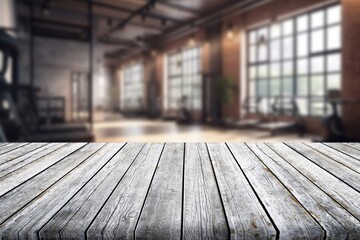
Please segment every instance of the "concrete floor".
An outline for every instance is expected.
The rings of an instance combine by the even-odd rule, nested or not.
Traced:
[[[260,131],[252,129],[227,129],[204,125],[179,125],[175,122],[169,121],[142,119],[126,119],[118,115],[108,114],[97,114],[95,118],[94,131],[96,139],[96,142],[270,142],[293,141],[298,141],[307,142],[315,138],[312,136],[306,136],[301,138],[295,133],[280,133],[275,136],[271,136],[269,132],[265,131]]]

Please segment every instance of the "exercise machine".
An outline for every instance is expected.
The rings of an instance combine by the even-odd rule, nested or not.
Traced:
[[[0,67],[0,141],[31,141],[42,142],[46,141],[63,142],[82,142],[93,141],[94,137],[91,132],[87,131],[55,132],[50,132],[43,133],[37,128],[36,113],[30,113],[29,111],[25,111],[31,109],[30,106],[33,101],[31,97],[27,98],[24,102],[28,104],[22,104],[19,100],[19,92],[22,88],[18,85],[18,74],[19,54],[15,39],[0,30],[0,51],[2,63]],[[24,111],[24,115],[19,114]]]

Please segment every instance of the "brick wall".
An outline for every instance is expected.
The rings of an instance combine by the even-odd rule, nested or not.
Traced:
[[[246,81],[243,77],[243,73],[245,64],[241,60],[241,47],[243,36],[248,28],[255,25],[270,21],[276,17],[282,17],[323,5],[334,3],[334,1],[324,0],[276,0],[248,11],[227,18],[222,21],[221,40],[221,75],[234,78],[238,90],[235,95],[232,105],[225,108],[225,118],[238,119],[241,117],[241,82]],[[360,0],[342,0],[343,10],[343,74],[342,91],[344,97],[353,99],[360,98],[360,82]],[[190,35],[188,35],[166,43],[158,52],[156,59],[156,74],[160,87],[160,91],[162,94],[164,64],[163,59],[164,54],[182,47],[186,46]],[[356,124],[360,116],[360,107],[353,105],[348,105],[344,107],[343,116],[346,123],[354,136],[360,136],[360,124]],[[199,30],[195,35],[199,45],[202,47],[202,65],[204,73],[211,72],[211,67],[210,56],[211,47],[207,39],[204,30]],[[306,121],[308,128],[311,132],[318,132],[321,125],[321,118],[307,118]],[[234,36],[230,40],[227,36],[229,22],[233,25]]]

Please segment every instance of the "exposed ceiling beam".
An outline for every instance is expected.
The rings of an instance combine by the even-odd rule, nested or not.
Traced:
[[[86,35],[88,34],[77,33],[64,31],[60,31],[58,30],[54,31],[49,29],[39,27],[35,27],[32,29],[32,33],[36,36],[59,39],[69,40],[85,42],[88,42],[88,38]]]
[[[38,18],[34,18],[33,21],[36,24],[40,24],[56,26],[68,28],[77,29],[87,30],[88,26],[84,25],[69,23],[68,23],[61,21],[53,20]]]
[[[133,9],[127,8],[123,6],[114,5],[98,1],[94,0],[92,2],[94,6],[99,7],[110,9],[114,11],[118,11],[125,12],[131,14],[139,14],[138,9]],[[145,13],[144,13],[147,17],[152,18],[154,18],[160,20],[164,19],[169,22],[178,23],[182,21],[176,18],[170,17],[168,15],[164,15],[157,13],[153,13],[149,11]],[[85,3],[87,1],[85,0],[71,0],[73,1]]]
[[[64,5],[58,4],[60,2],[53,2],[52,4],[52,8],[65,11],[72,12],[77,14],[81,14],[82,17],[87,17],[87,11],[84,7],[84,9],[74,8],[68,5]],[[131,21],[126,24],[130,26],[139,27],[144,29],[148,29],[160,31],[164,29],[161,25],[153,24],[146,22],[134,21]],[[114,15],[108,15],[100,13],[99,13],[95,11],[94,10],[93,15],[95,18],[104,19],[108,19],[110,18],[115,21],[122,21],[125,19]],[[23,0],[22,3],[29,4],[32,2],[29,0]],[[36,5],[41,6],[41,2],[35,2]],[[66,1],[70,2],[75,0],[63,0],[61,1]],[[29,13],[25,12],[21,15],[26,15]]]

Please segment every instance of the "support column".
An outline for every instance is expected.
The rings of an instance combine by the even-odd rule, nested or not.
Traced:
[[[89,117],[90,129],[93,130],[93,83],[94,63],[94,59],[93,61],[94,55],[94,29],[93,24],[94,26],[93,9],[93,5],[92,0],[88,0],[88,28],[89,48],[89,81],[88,96],[89,102],[88,107]]]
[[[342,52],[342,65],[343,69],[342,78],[342,94],[344,99],[360,99],[360,0],[342,0],[343,31],[342,36],[343,45]],[[360,104],[343,105],[343,116],[348,135],[359,140],[360,138]]]

